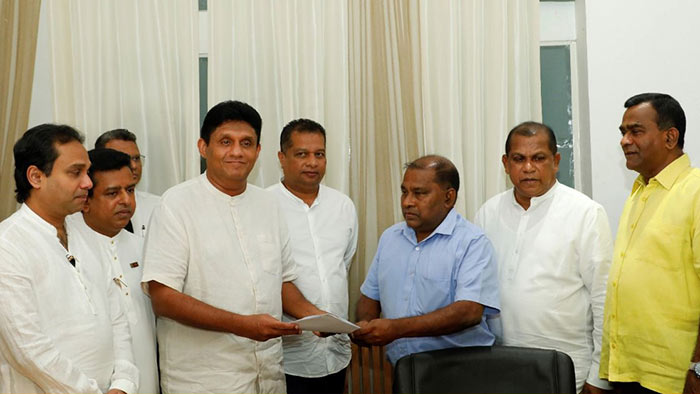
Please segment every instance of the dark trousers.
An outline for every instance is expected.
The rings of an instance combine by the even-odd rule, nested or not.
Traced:
[[[287,374],[286,375],[287,394],[343,394],[345,386],[346,367],[339,372],[319,378],[307,378],[295,376]]]
[[[657,392],[646,388],[642,386],[637,382],[611,382],[613,389],[614,394],[657,394]]]

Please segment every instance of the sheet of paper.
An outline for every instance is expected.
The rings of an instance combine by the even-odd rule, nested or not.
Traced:
[[[328,333],[350,333],[360,328],[360,327],[352,323],[347,320],[330,313],[320,315],[312,315],[292,322],[299,325],[302,330],[323,332]]]

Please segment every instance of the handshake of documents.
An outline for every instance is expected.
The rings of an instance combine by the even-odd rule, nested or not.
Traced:
[[[360,328],[359,326],[347,320],[330,313],[308,316],[292,322],[297,324],[301,330],[328,333],[350,333]]]

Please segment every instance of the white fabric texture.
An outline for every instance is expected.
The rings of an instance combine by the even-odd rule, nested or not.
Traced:
[[[146,237],[143,282],[155,281],[218,308],[244,315],[266,313],[278,319],[282,318],[281,288],[283,282],[296,279],[285,219],[273,194],[249,184],[244,193],[231,197],[216,189],[207,178],[206,173],[167,190],[151,219],[151,226]],[[167,318],[158,318],[157,330],[160,354],[161,386],[165,392],[263,392],[278,393],[286,390],[282,364],[282,340],[278,338],[260,342],[230,334],[199,329],[184,325]]]
[[[266,189],[275,194],[287,221],[290,237],[293,257],[297,267],[297,278],[294,283],[308,301],[320,309],[348,319],[348,282],[347,275],[357,244],[357,216],[354,205],[349,197],[334,189],[321,185],[317,196],[311,206],[293,194],[280,182]],[[351,349],[349,337],[345,334],[320,338],[307,330],[300,335],[283,337],[284,359],[285,374],[311,378],[323,377],[340,371],[348,365],[351,357]],[[296,320],[285,315],[285,321]]]
[[[134,234],[144,238],[147,232],[149,221],[153,211],[160,201],[160,196],[137,190],[135,192],[135,197],[136,207],[131,220],[133,228]]]
[[[263,120],[260,155],[248,181],[264,188],[280,180],[281,174],[276,153],[279,149],[279,136],[283,126],[291,120],[302,117],[312,119],[322,124],[332,137],[327,139],[327,156],[333,159],[327,170],[324,183],[347,194],[349,186],[349,139],[350,133],[348,119],[348,55],[347,0],[248,0],[242,1],[208,0],[208,14],[210,18],[208,74],[208,108],[222,101],[232,99],[247,102],[259,111]]]
[[[157,194],[176,184],[199,174],[199,157],[196,147],[199,126],[198,71],[198,10],[196,1],[180,1],[156,0],[145,2],[138,0],[109,1],[101,0],[66,0],[48,2],[52,88],[55,122],[73,125],[86,134],[86,145],[91,149],[97,137],[105,131],[117,128],[127,128],[136,135],[140,152],[148,158],[138,188]]]
[[[333,137],[328,139],[328,172],[324,183],[351,196],[358,210],[360,234],[356,262],[350,272],[351,303],[356,300],[382,231],[401,219],[399,201],[403,164],[424,154],[437,153],[452,159],[459,170],[463,184],[455,208],[466,217],[471,217],[487,197],[507,189],[507,181],[498,162],[507,131],[520,121],[541,119],[539,48],[539,1],[509,1],[415,0],[403,1],[293,0],[281,2],[272,0],[209,0],[208,107],[229,98],[245,101],[257,108],[263,117],[262,152],[249,181],[263,187],[276,183],[280,176],[277,158],[279,132],[284,124],[294,118],[307,117],[322,123]]]
[[[99,393],[115,388],[134,394],[138,385],[138,370],[133,363],[130,337],[127,320],[121,311],[118,290],[111,275],[91,252],[88,245],[67,221],[68,251],[59,242],[56,229],[23,204],[18,211],[0,224],[0,298],[4,304],[0,316],[0,392],[9,393],[63,392],[78,393]],[[68,260],[69,254],[75,258],[75,268]]]
[[[483,228],[495,248],[498,265],[501,300],[500,323],[496,317],[488,323],[502,326],[502,343],[506,345],[557,349],[566,353],[574,360],[578,393],[586,381],[598,387],[610,389],[608,383],[598,378],[604,306],[608,273],[612,256],[612,238],[606,214],[602,206],[579,192],[557,182],[545,195],[532,198],[530,207],[525,211],[515,200],[512,188],[488,200],[476,214],[475,223]]]
[[[114,284],[118,284],[122,310],[128,320],[132,341],[132,347],[135,364],[139,370],[140,383],[137,393],[159,393],[159,388],[156,355],[155,318],[152,309],[150,299],[143,291],[140,285],[143,267],[142,259],[143,243],[142,238],[123,230],[115,236],[110,238],[95,231],[86,224],[81,213],[77,213],[67,217],[81,237],[86,240],[102,263],[107,267],[111,268]]]

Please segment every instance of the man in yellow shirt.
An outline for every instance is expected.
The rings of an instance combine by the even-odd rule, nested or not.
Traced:
[[[647,93],[634,96],[625,102],[625,111],[620,128],[622,138],[620,143],[625,155],[627,168],[639,173],[625,206],[620,220],[609,279],[606,299],[600,376],[610,381],[618,392],[682,392],[685,383],[687,392],[696,392],[692,386],[700,384],[700,366],[694,371],[690,361],[698,361],[696,347],[700,314],[700,170],[690,167],[690,160],[683,151],[686,118],[680,105],[671,95]]]

